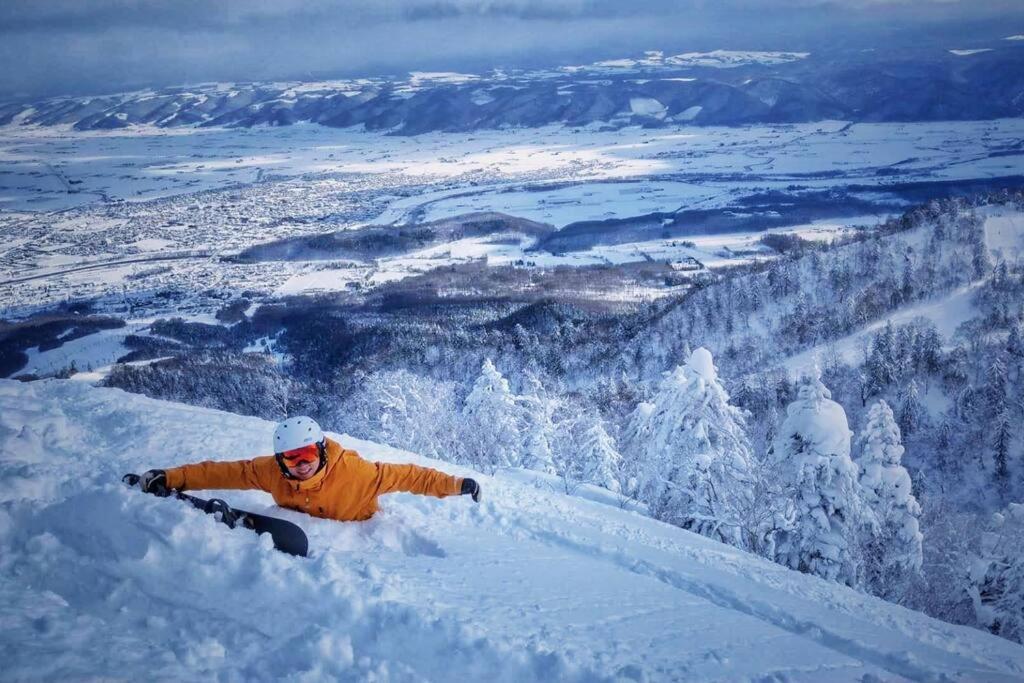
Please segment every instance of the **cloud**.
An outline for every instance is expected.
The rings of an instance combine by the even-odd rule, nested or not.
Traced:
[[[900,31],[962,36],[967,28],[998,18],[1005,25],[1008,16],[1023,17],[1022,3],[1005,0],[677,0],[411,0],[150,0],[5,0],[0,3],[0,94],[20,92],[30,94],[121,90],[130,87],[215,80],[254,80],[346,76],[423,69],[484,68],[495,64],[533,66],[543,63],[610,58],[652,49],[687,51],[722,48],[747,49],[808,49],[845,42],[869,44],[883,35],[887,45]],[[1023,22],[1011,32],[1024,32]]]

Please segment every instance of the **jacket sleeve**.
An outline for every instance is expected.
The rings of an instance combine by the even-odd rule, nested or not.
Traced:
[[[399,465],[379,462],[374,464],[377,471],[377,495],[393,492],[407,492],[432,496],[440,498],[460,494],[462,479],[436,470],[409,464]]]
[[[186,465],[166,470],[167,483],[169,488],[181,490],[240,489],[256,489],[271,491],[271,476],[279,469],[271,456],[249,460],[222,462],[205,461],[200,463]]]

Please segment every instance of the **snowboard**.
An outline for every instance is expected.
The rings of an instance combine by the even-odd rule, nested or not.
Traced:
[[[215,519],[231,528],[242,527],[253,531],[258,534],[270,533],[275,549],[291,555],[304,557],[308,556],[308,540],[304,531],[297,525],[286,520],[230,507],[223,499],[203,499],[175,490],[167,490],[166,495],[188,502],[205,513],[214,515]],[[136,474],[126,474],[121,480],[130,487],[139,487],[140,477]]]

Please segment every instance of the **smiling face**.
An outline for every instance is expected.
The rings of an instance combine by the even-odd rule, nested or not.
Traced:
[[[304,481],[309,479],[318,471],[319,459],[316,460],[312,462],[304,461],[295,466],[288,466],[289,473],[296,479],[300,481]]]
[[[320,463],[320,446],[314,443],[279,454],[283,463],[292,477],[300,481],[308,480],[318,471]]]

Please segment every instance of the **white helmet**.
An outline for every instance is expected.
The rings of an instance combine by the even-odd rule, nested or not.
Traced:
[[[312,444],[317,444],[324,441],[324,434],[320,426],[311,418],[304,416],[290,418],[278,424],[273,435],[274,453],[281,453]]]

